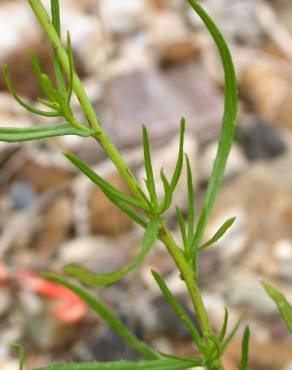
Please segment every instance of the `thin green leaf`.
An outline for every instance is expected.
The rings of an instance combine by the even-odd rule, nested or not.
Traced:
[[[187,235],[185,222],[181,211],[179,207],[177,205],[176,209],[176,213],[180,228],[181,234],[182,239],[185,250],[186,252],[187,244]]]
[[[72,47],[71,39],[69,31],[67,33],[67,52],[69,63],[69,70],[68,85],[67,102],[68,106],[70,103],[73,91],[74,70],[74,59]]]
[[[241,314],[237,322],[232,330],[228,336],[224,341],[222,344],[221,351],[222,349],[222,353],[224,353],[226,349],[236,334],[238,330],[242,320],[243,316],[243,314]]]
[[[18,352],[19,356],[19,370],[23,370],[24,366],[25,356],[25,354],[23,346],[18,343],[14,343],[10,345],[10,347]]]
[[[104,274],[99,275],[92,272],[79,266],[74,265],[70,265],[65,269],[66,273],[80,281],[80,282],[90,286],[103,286],[114,283],[116,282],[135,269],[141,264],[151,249],[153,245],[157,238],[159,230],[162,224],[162,218],[157,218],[150,222],[147,227],[145,233],[143,240],[143,246],[139,254],[133,260],[129,265],[125,267],[120,270],[110,273]]]
[[[60,13],[59,0],[51,0],[51,9],[52,19],[52,23],[59,37],[61,37],[61,30]]]
[[[188,246],[188,250],[190,249],[193,236],[194,232],[194,212],[195,214],[194,207],[194,198],[193,179],[192,172],[189,159],[187,155],[185,155],[186,160],[187,172],[187,178],[188,198],[188,229],[187,238]]]
[[[214,206],[218,191],[220,187],[223,177],[228,157],[229,156],[235,133],[238,101],[237,94],[236,78],[232,58],[228,46],[223,36],[214,22],[206,12],[196,0],[187,0],[190,5],[202,20],[208,29],[214,40],[218,48],[224,69],[225,77],[225,106],[222,124],[221,134],[217,153],[204,201],[196,234],[193,245],[193,249],[197,249],[200,243],[202,238],[211,213]]]
[[[63,108],[64,104],[64,97],[60,91],[56,90],[53,86],[51,81],[48,75],[44,73],[42,73],[41,76],[43,83],[44,93],[45,91],[46,96],[57,103]]]
[[[170,187],[172,194],[175,189],[181,175],[183,165],[184,151],[184,147],[185,127],[186,125],[185,118],[182,118],[180,124],[180,141],[179,146],[178,157],[174,173],[172,179],[170,183]]]
[[[195,274],[195,276],[198,276],[199,270],[199,255],[198,246],[196,243],[197,238],[207,218],[206,208],[205,210],[204,206],[201,211],[200,217],[198,222],[195,234],[191,243],[190,250],[190,256],[193,260],[193,266]]]
[[[53,52],[53,61],[58,91],[64,96],[66,95],[66,86],[62,67],[57,57],[55,50]],[[51,5],[52,23],[57,33],[59,38],[61,38],[61,28],[60,13],[59,0],[51,0]]]
[[[152,270],[152,274],[160,289],[164,296],[178,316],[190,333],[194,341],[201,353],[207,353],[202,339],[197,329],[189,317],[184,309],[170,291],[165,283],[158,273]]]
[[[170,184],[167,179],[163,171],[163,169],[162,168],[160,174],[164,188],[164,194],[165,192],[164,198],[160,207],[159,208],[158,213],[160,214],[164,212],[170,207],[172,200],[172,194],[170,186]]]
[[[233,224],[235,222],[236,218],[237,217],[231,217],[233,218],[229,218],[219,229],[209,241],[202,245],[199,249],[199,251],[203,250],[217,242],[227,231]]]
[[[130,205],[138,208],[147,212],[148,211],[148,207],[140,201],[132,198],[116,189],[101,177],[98,175],[84,162],[72,153],[67,152],[63,154],[83,173],[104,192],[105,196],[109,194],[113,197],[110,199],[117,199]]]
[[[49,81],[50,89],[53,89],[51,82],[49,78],[46,74],[44,74],[41,68],[37,54],[33,53],[31,53],[31,61],[34,72],[40,87],[43,93],[52,100],[54,100],[54,101],[50,101],[44,105],[51,107],[50,106],[50,105],[54,107],[58,106],[58,104],[56,105],[55,101],[50,94],[50,92],[48,92],[47,81],[48,79]],[[46,76],[45,78],[43,77]],[[42,98],[41,101],[42,103]]]
[[[273,287],[267,283],[263,281],[263,285],[265,289],[269,296],[273,299],[276,304],[281,315],[290,333],[292,334],[292,306],[288,301],[283,293]]]
[[[20,105],[27,110],[32,113],[43,116],[48,117],[58,117],[61,115],[57,112],[53,112],[43,111],[35,108],[31,105],[29,104],[19,97],[14,86],[10,77],[9,70],[7,65],[3,65],[3,76],[6,82],[7,86],[8,89],[10,93],[19,104]]]
[[[249,354],[249,346],[250,334],[250,330],[247,326],[244,332],[242,343],[242,353],[241,362],[239,366],[239,370],[248,370]]]
[[[202,361],[197,359],[190,360],[164,359],[159,360],[143,361],[136,362],[130,361],[103,362],[79,363],[74,363],[54,365],[42,368],[34,369],[37,370],[180,370],[203,365],[202,364]]]
[[[154,177],[151,159],[150,147],[148,134],[147,130],[145,126],[143,126],[143,138],[144,156],[146,175],[146,184],[152,203],[153,207],[157,207],[158,203],[157,200],[157,196]]]
[[[79,130],[73,127],[69,124],[60,124],[56,125],[43,126],[30,128],[4,128],[0,127],[0,141],[11,142],[21,142],[26,141],[39,140],[53,137],[69,135],[75,135],[83,137],[87,137],[91,136],[91,130]]]
[[[161,357],[154,350],[145,343],[141,341],[133,335],[115,315],[111,312],[109,308],[96,298],[92,296],[86,291],[80,287],[67,280],[53,274],[49,273],[44,273],[43,275],[50,280],[67,288],[73,292],[78,296],[92,308],[103,320],[107,322],[110,327],[127,343],[133,348],[143,355],[146,359],[156,359]]]
[[[59,105],[57,103],[49,101],[49,100],[41,98],[38,97],[37,100],[42,104],[49,108],[54,110],[58,110],[59,109]],[[60,114],[61,116],[61,113]]]
[[[229,318],[229,314],[227,308],[225,308],[224,319],[222,327],[220,333],[218,337],[221,343],[224,339],[226,334],[228,323]]]

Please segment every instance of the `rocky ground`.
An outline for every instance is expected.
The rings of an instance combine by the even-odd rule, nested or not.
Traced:
[[[235,322],[241,310],[245,310],[244,324],[248,323],[252,331],[251,358],[250,370],[292,370],[292,342],[277,313],[276,307],[263,291],[260,281],[265,280],[274,284],[292,298],[292,160],[292,6],[289,0],[206,0],[201,2],[216,20],[230,44],[237,70],[240,104],[237,134],[224,181],[207,233],[206,239],[229,217],[237,216],[236,223],[216,248],[203,252],[201,260],[201,284],[207,308],[215,330],[220,329],[225,307],[230,309],[231,322]],[[38,143],[14,144],[0,143],[0,370],[15,370],[19,365],[8,345],[16,340],[26,346],[28,368],[66,360],[82,361],[138,358],[106,325],[81,303],[68,296],[62,306],[56,289],[40,278],[40,271],[48,270],[60,273],[67,263],[77,262],[98,272],[112,271],[126,264],[141,244],[142,231],[111,205],[95,187],[73,169],[60,153],[65,150],[71,150],[89,163],[113,184],[127,192],[125,186],[99,147],[92,140],[67,137]],[[154,169],[164,166],[166,174],[173,169],[178,143],[179,118],[184,115],[187,120],[186,146],[194,172],[199,205],[210,174],[216,149],[223,103],[223,74],[216,50],[208,33],[183,0],[61,0],[64,28],[71,31],[77,69],[95,106],[98,117],[137,175],[143,177],[143,154],[141,148],[141,122],[149,128],[153,150]],[[179,354],[192,354],[194,349],[188,334],[162,298],[151,277],[150,268],[158,269],[187,309],[191,307],[183,285],[171,261],[162,246],[157,245],[140,269],[116,284],[98,292],[131,329],[161,351]],[[26,1],[0,1],[0,64],[8,63],[17,89],[21,95],[34,102],[40,93],[31,69],[28,56],[31,50],[37,51],[45,71],[51,75],[50,49]],[[4,81],[0,78],[0,126],[24,126],[45,122],[24,112],[7,93]],[[236,370],[243,326],[238,336],[230,346],[225,357],[226,370]],[[186,179],[184,174],[175,195],[175,203],[186,209],[185,187]],[[169,222],[176,234],[177,228],[174,209],[169,209]],[[78,104],[74,102],[76,114],[80,115]]]

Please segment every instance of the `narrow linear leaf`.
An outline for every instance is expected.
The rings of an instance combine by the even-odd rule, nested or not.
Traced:
[[[14,343],[10,345],[10,347],[18,352],[19,356],[19,370],[23,370],[24,366],[25,356],[25,354],[23,346],[18,343]]]
[[[157,207],[157,196],[154,177],[151,159],[151,155],[150,148],[149,139],[147,130],[145,126],[143,126],[143,140],[144,154],[144,158],[146,174],[146,185],[149,192],[150,197],[153,204],[153,205]]]
[[[183,323],[190,333],[194,341],[201,353],[207,353],[202,339],[197,329],[187,314],[184,309],[170,291],[165,283],[158,273],[152,270],[152,274],[160,289],[166,299],[180,319]]]
[[[73,54],[72,45],[71,39],[69,31],[67,33],[67,51],[69,63],[69,71],[68,84],[67,103],[69,106],[71,99],[73,91],[74,70],[74,58]]]
[[[180,228],[181,234],[182,239],[185,251],[187,251],[187,235],[185,222],[181,211],[179,207],[177,205],[176,209],[176,213]]]
[[[189,159],[187,155],[185,155],[186,160],[187,172],[187,178],[188,198],[188,231],[187,235],[188,246],[188,250],[190,249],[193,236],[194,232],[194,198],[193,179],[192,172]]]
[[[35,108],[31,105],[29,104],[19,97],[14,86],[10,77],[9,70],[7,65],[3,65],[3,76],[5,80],[8,89],[10,93],[18,103],[20,105],[28,111],[37,115],[39,115],[47,117],[58,117],[60,116],[59,112],[52,112],[40,110]]]
[[[121,192],[115,188],[101,177],[98,175],[84,162],[79,158],[73,154],[69,152],[65,152],[64,155],[84,174],[103,191],[105,195],[110,194],[113,200],[115,198],[132,206],[136,207],[147,212],[148,210],[148,206],[144,204],[140,201],[132,198]]]
[[[61,30],[60,13],[59,0],[51,0],[51,6],[52,22],[57,33],[60,38],[61,35]]]
[[[64,106],[65,99],[61,92],[58,90],[57,90],[54,88],[49,76],[47,74],[43,73],[42,72],[41,79],[42,77],[44,91],[47,97],[58,104],[63,108]]]
[[[195,360],[188,360],[166,359],[159,360],[143,361],[138,362],[126,361],[106,362],[76,363],[62,364],[58,365],[54,365],[47,367],[35,369],[36,370],[180,370],[202,365],[202,361]]]
[[[50,81],[48,76],[44,74],[41,68],[39,61],[39,59],[36,53],[31,53],[31,61],[34,73],[37,79],[39,85],[43,93],[47,96],[51,98],[48,94],[47,80],[49,80],[51,90],[53,88]],[[50,103],[44,104],[49,107],[51,106],[49,105],[56,106],[56,103],[51,101],[48,102]],[[42,102],[43,102],[42,98],[41,101]],[[45,78],[43,77],[46,76]]]
[[[178,157],[175,169],[170,185],[171,193],[172,191],[172,194],[176,187],[181,175],[183,165],[184,153],[184,147],[185,129],[186,123],[185,118],[182,118],[180,124],[180,139],[179,146]]]
[[[163,169],[161,169],[160,175],[161,177],[164,189],[164,194],[165,192],[164,198],[160,207],[159,208],[158,213],[160,214],[164,212],[170,207],[172,200],[172,194],[170,186],[170,184],[167,179],[163,171]]]
[[[61,64],[58,59],[55,50],[53,52],[53,63],[55,72],[57,87],[60,93],[64,96],[65,96],[66,92],[66,85]],[[61,38],[61,28],[60,11],[59,0],[51,0],[51,7],[52,23],[56,31],[59,38]]]
[[[226,334],[228,323],[229,318],[229,314],[227,308],[225,308],[224,319],[222,327],[218,337],[221,343],[224,339]]]
[[[265,282],[262,283],[267,293],[273,300],[276,304],[281,315],[290,333],[292,334],[292,306],[288,301],[284,294],[278,290],[267,283]]]
[[[219,229],[211,239],[200,247],[199,250],[200,251],[204,249],[205,249],[211,245],[215,244],[227,231],[233,224],[235,222],[236,218],[237,217],[231,217],[233,218],[229,218]]]
[[[103,286],[114,283],[116,282],[135,269],[141,264],[151,249],[153,245],[157,238],[159,230],[162,224],[162,218],[157,218],[150,222],[147,227],[145,233],[143,240],[143,246],[141,251],[133,261],[127,266],[119,270],[112,273],[103,274],[99,275],[92,272],[79,266],[73,265],[68,266],[65,270],[67,274],[74,277],[82,283],[91,286]]]
[[[250,330],[247,326],[244,332],[242,343],[242,353],[241,362],[239,366],[239,370],[248,370],[249,354],[249,346],[250,334]]]
[[[203,226],[206,221],[207,217],[206,209],[203,207],[201,211],[195,234],[192,240],[189,253],[193,261],[193,265],[194,271],[196,276],[198,276],[199,270],[199,255],[198,244],[196,244],[197,239],[198,241],[198,236]]]
[[[233,141],[236,126],[237,108],[238,102],[236,80],[232,58],[227,44],[222,34],[216,25],[199,3],[195,0],[187,0],[190,5],[202,20],[208,29],[214,40],[219,51],[223,65],[225,77],[225,106],[218,149],[211,176],[205,196],[199,223],[197,230],[196,237],[193,244],[193,248],[198,248],[202,238],[211,213],[214,206],[218,191],[220,187]]]
[[[85,290],[69,281],[58,276],[50,273],[44,273],[43,275],[50,280],[67,288],[73,292],[78,296],[92,308],[103,320],[107,322],[110,327],[127,343],[133,348],[143,355],[146,359],[156,359],[161,357],[154,350],[145,343],[141,341],[129,331],[119,319],[112,313],[110,309],[99,300],[91,295]]]
[[[238,320],[234,326],[232,330],[228,336],[224,341],[222,344],[221,351],[222,349],[222,353],[224,353],[226,349],[236,334],[238,330],[240,325],[243,318],[243,314],[241,314]]]
[[[73,127],[69,124],[60,124],[58,125],[54,125],[38,127],[28,128],[0,128],[0,141],[11,142],[21,142],[26,141],[39,140],[53,137],[69,135],[75,135],[83,137],[87,137],[91,136],[91,130],[79,130]]]

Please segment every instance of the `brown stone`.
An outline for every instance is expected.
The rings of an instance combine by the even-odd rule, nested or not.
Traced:
[[[164,9],[165,8],[167,4],[167,0],[151,0],[152,3],[154,7],[160,10],[160,9]]]
[[[200,52],[200,47],[193,42],[188,40],[183,40],[185,41],[179,41],[173,42],[165,46],[165,47],[162,53],[161,60],[161,65],[163,66],[167,66],[184,62],[193,58],[197,56]]]
[[[95,187],[93,188],[89,201],[89,217],[90,229],[92,233],[109,235],[110,236],[116,236],[125,232],[129,230],[132,224],[132,220],[108,200],[99,188]],[[122,192],[129,194],[128,188],[120,177],[114,175],[106,180],[112,185],[118,189]]]
[[[63,196],[56,200],[48,209],[44,218],[43,230],[38,234],[38,239],[34,247],[44,256],[48,257],[53,255],[56,251],[56,250],[65,239],[69,232],[70,228],[72,224],[72,203],[71,199],[67,196]]]
[[[264,118],[269,121],[273,122],[279,126],[291,129],[292,125],[291,117],[292,115],[292,80],[288,78],[280,68],[276,69],[266,66],[258,64],[250,64],[243,72],[240,85],[242,94],[248,101],[252,103],[254,109]]]
[[[37,192],[42,192],[55,189],[67,184],[73,177],[72,173],[61,168],[54,166],[49,166],[43,165],[32,160],[28,160],[25,164],[17,173],[12,179],[14,181],[18,180],[21,181],[25,181],[33,185]]]

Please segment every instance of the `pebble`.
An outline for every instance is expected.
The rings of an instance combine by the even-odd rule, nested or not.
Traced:
[[[237,306],[242,308],[246,308],[252,310],[258,314],[267,316],[277,314],[277,309],[273,301],[269,298],[261,285],[260,281],[260,277],[254,276],[250,273],[246,273],[242,272],[232,276],[227,279],[225,286],[225,295],[229,303]]]
[[[34,188],[31,183],[25,182],[15,182],[11,184],[10,189],[10,195],[12,199],[13,206],[17,209],[19,210],[24,209],[31,205],[35,200],[37,194]]]
[[[100,3],[100,8],[103,19],[106,25],[107,30],[111,33],[115,35],[124,36],[133,32],[137,28],[140,23],[141,17],[144,13],[146,9],[146,2],[143,0],[138,1],[136,0],[123,0],[122,2],[119,0],[107,0]]]
[[[90,194],[88,203],[89,211],[89,226],[91,234],[101,234],[109,236],[117,236],[127,232],[131,229],[133,223],[131,219],[111,202],[108,199],[98,187],[93,187]],[[106,179],[109,183],[120,191],[125,194],[130,195],[129,191],[127,186],[120,176],[116,175],[113,175]]]
[[[104,237],[99,237],[89,236],[87,237],[75,238],[66,242],[61,246],[58,254],[58,258],[60,262],[64,264],[77,263],[82,265],[90,263],[92,260],[92,256],[96,260],[102,269],[107,269],[106,265],[110,262],[114,253],[115,253],[115,249],[108,239]]]
[[[287,146],[281,134],[274,128],[272,123],[261,120],[257,120],[251,125],[247,127],[239,126],[237,132],[237,139],[243,148],[246,156],[249,160],[270,159],[286,153]]]
[[[253,62],[246,66],[242,73],[240,81],[240,87],[243,95],[257,110],[258,114],[266,120],[272,122],[277,127],[285,128],[291,130],[292,126],[291,121],[292,93],[291,82],[287,77],[291,71],[284,67],[275,68],[271,66]]]

